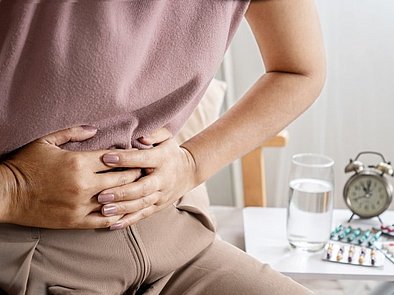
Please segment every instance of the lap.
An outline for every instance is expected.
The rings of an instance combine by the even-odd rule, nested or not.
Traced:
[[[196,215],[178,209],[173,206],[169,207],[131,227],[117,231],[101,230],[55,230],[4,224],[0,224],[0,295],[2,290],[10,294],[120,294],[124,293],[133,294],[143,282],[151,282],[163,277],[182,266],[206,248],[214,239],[214,233],[202,224]]]
[[[9,294],[99,294],[118,294],[124,290],[125,286],[132,285],[137,275],[138,267],[135,257],[135,250],[129,243],[127,230],[117,231],[93,230],[54,230],[33,228],[3,224],[0,227],[0,289]]]
[[[213,238],[214,233],[204,227],[195,216],[172,207],[139,224],[136,231],[127,230],[110,232],[101,230],[52,230],[36,229],[7,225],[0,225],[0,256],[3,264],[0,270],[0,288],[11,294],[93,294],[118,294],[130,287],[129,291],[134,294],[133,287],[145,282],[153,286],[143,294],[271,294],[306,294],[307,290],[295,282],[256,260],[237,248],[223,241]]]
[[[166,279],[166,283],[160,293],[164,295],[179,294],[241,294],[268,294],[272,295],[281,294],[310,294],[310,292],[302,286],[291,279],[271,269],[269,265],[260,262],[239,249],[221,240],[216,239],[210,246],[188,263],[176,271]],[[145,294],[156,294],[153,289]]]

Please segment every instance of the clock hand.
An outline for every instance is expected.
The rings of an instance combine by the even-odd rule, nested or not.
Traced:
[[[368,192],[372,191],[370,190],[371,186],[371,180],[368,180],[367,183],[367,188]]]
[[[366,193],[366,194],[359,196],[353,199],[356,201],[357,201],[362,198],[367,198],[370,194],[371,193]]]

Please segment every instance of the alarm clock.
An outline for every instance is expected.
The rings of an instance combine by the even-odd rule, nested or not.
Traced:
[[[366,151],[358,154],[355,160],[350,159],[350,163],[345,166],[345,173],[355,172],[350,178],[349,178],[344,187],[343,194],[344,200],[347,206],[353,213],[348,222],[352,220],[353,216],[357,215],[361,218],[368,218],[377,217],[382,224],[382,219],[378,216],[383,213],[389,206],[392,200],[393,188],[385,176],[386,175],[394,176],[394,172],[390,162],[386,161],[382,154],[376,152]],[[358,160],[360,156],[366,154],[372,154],[380,156],[383,161],[375,165],[371,165],[365,166],[362,162]]]

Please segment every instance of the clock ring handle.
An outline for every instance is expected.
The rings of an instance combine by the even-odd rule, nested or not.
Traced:
[[[356,156],[355,161],[362,155],[365,154],[374,154],[380,156],[382,158],[383,162],[390,164],[390,162],[386,161],[386,160],[382,154],[378,152],[372,151],[364,151],[362,152],[361,152]]]
[[[381,157],[383,161],[376,165],[368,165],[368,168],[374,168],[382,174],[380,175],[388,174],[386,175],[394,176],[394,170],[392,166],[391,167],[391,162],[387,161],[386,160],[382,154],[377,152],[371,151],[363,151],[365,152],[360,152],[355,159],[353,163],[353,160],[347,167],[347,170],[344,171],[348,171],[352,169],[358,168],[358,171],[357,169],[355,170],[357,173],[363,170],[363,166],[361,162],[357,161],[357,160],[361,155],[366,154],[372,154],[377,155]],[[357,165],[354,164],[358,163],[357,164]]]

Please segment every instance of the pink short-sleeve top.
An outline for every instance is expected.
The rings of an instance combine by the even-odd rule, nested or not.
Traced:
[[[77,1],[65,0],[2,0],[0,4],[0,155],[10,152],[46,134],[72,126],[89,125],[97,127],[98,131],[94,137],[82,142],[70,142],[61,147],[70,150],[88,150],[112,148],[147,148],[136,139],[164,125],[175,135],[196,106],[221,63],[225,52],[249,4],[250,0],[135,0],[123,1],[81,0]]]

